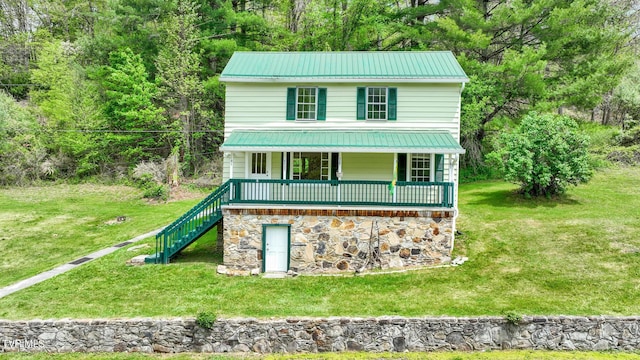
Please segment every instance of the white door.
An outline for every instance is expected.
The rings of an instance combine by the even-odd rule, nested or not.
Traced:
[[[247,162],[249,166],[248,177],[250,179],[262,180],[271,178],[270,174],[271,164],[271,153],[264,152],[248,153],[249,158]],[[246,183],[243,192],[248,200],[269,200],[269,188],[270,184],[257,182],[255,183]]]
[[[264,226],[265,236],[265,272],[284,272],[288,271],[289,246],[288,247],[289,230],[289,226]]]

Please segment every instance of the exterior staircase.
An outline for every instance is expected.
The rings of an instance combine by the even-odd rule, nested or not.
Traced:
[[[165,264],[169,263],[170,259],[207,232],[212,228],[220,223],[222,219],[222,206],[229,203],[231,184],[228,180],[212,193],[194,207],[156,235],[156,253],[145,258],[145,263],[160,264]]]

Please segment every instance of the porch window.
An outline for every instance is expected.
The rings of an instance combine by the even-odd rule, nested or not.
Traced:
[[[326,88],[308,87],[298,87],[296,88],[287,88],[287,120],[298,120],[302,121],[315,120],[326,120]]]
[[[430,174],[431,172],[431,154],[411,154],[411,168],[410,181],[421,182],[429,182],[431,178]]]
[[[330,153],[295,152],[294,151],[292,159],[292,179],[297,180],[329,180],[331,166],[330,157]]]
[[[439,154],[417,153],[414,154],[398,153],[398,180],[401,181],[422,182],[428,182],[433,181],[440,182],[444,181],[444,154]]]
[[[397,88],[383,87],[359,87],[357,90],[357,120],[396,120],[397,104]]]

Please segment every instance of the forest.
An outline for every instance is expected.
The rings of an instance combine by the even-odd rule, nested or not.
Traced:
[[[476,178],[492,171],[486,156],[500,146],[499,136],[519,123],[531,111],[569,115],[580,120],[618,128],[620,142],[629,141],[640,160],[638,121],[640,117],[639,2],[630,0],[181,0],[0,0],[0,185],[23,185],[50,180],[81,181],[90,179],[117,181],[135,178],[141,172],[151,172],[159,183],[166,181],[167,168],[178,168],[182,178],[216,178],[224,119],[224,86],[217,78],[234,51],[381,51],[452,50],[470,78],[462,96],[462,146],[468,151],[462,159],[463,175]]]

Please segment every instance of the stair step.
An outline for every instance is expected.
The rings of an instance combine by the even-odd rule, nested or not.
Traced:
[[[148,264],[152,264],[161,263],[163,254],[163,252],[158,253],[154,254],[153,254],[146,257],[145,259],[145,263]]]

